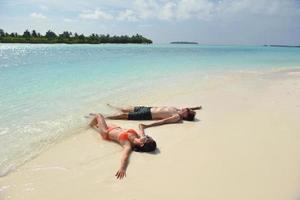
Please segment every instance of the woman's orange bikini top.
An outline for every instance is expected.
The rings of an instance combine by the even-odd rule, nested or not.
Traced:
[[[137,132],[133,129],[129,129],[127,130],[126,130],[123,132],[119,134],[118,139],[121,143],[121,141],[126,141],[126,140],[128,141],[130,135],[134,135],[138,136]],[[108,127],[107,131],[108,133],[113,130],[114,129],[119,128],[121,127]],[[109,137],[109,136],[107,133],[107,137],[103,139],[110,140],[112,140]]]

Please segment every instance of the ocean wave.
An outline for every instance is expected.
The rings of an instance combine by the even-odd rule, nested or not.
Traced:
[[[49,121],[46,120],[32,123],[24,124],[12,124],[12,126],[8,128],[2,128],[1,134],[0,146],[5,146],[6,148],[0,149],[0,176],[4,176],[14,170],[28,161],[34,158],[44,151],[64,138],[78,133],[83,130],[85,122],[80,118],[71,118],[60,119]]]

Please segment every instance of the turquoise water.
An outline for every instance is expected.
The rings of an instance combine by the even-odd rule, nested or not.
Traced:
[[[27,44],[0,44],[0,171],[1,176],[34,157],[53,144],[63,138],[85,129],[86,124],[83,115],[101,108],[107,102],[117,102],[121,105],[133,99],[147,97],[146,90],[152,88],[166,87],[170,80],[180,80],[183,74],[210,73],[232,70],[253,70],[300,66],[300,48],[288,48],[253,46],[211,46],[189,45],[75,45],[54,44],[50,45],[37,44],[33,45]]]

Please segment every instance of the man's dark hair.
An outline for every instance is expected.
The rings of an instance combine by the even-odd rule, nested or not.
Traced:
[[[194,121],[195,116],[195,112],[191,112],[189,109],[187,117],[183,119],[189,121]]]
[[[151,137],[147,136],[146,135],[147,139],[145,143],[142,147],[140,146],[135,146],[133,149],[134,151],[139,152],[151,152],[155,150],[156,148],[156,143]]]

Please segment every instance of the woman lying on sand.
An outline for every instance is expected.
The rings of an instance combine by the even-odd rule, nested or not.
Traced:
[[[156,142],[150,137],[145,135],[143,126],[139,125],[140,131],[137,132],[133,129],[124,129],[118,126],[114,125],[107,125],[104,117],[100,114],[96,114],[92,121],[88,124],[97,131],[101,135],[104,140],[113,141],[119,143],[123,147],[123,151],[121,161],[121,166],[115,175],[118,179],[122,179],[126,175],[126,171],[128,163],[129,156],[132,151],[143,152],[150,152],[156,150]]]

